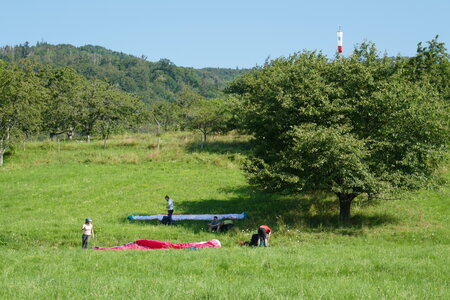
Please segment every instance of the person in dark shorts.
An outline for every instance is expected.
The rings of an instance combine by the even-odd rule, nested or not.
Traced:
[[[244,246],[246,245],[254,247],[263,246],[268,247],[269,245],[269,239],[272,232],[272,229],[266,225],[261,225],[258,229],[257,233],[252,235],[250,242],[240,242],[240,244]]]
[[[259,235],[257,234],[253,234],[251,238],[250,242],[242,242],[241,245],[246,245],[254,247],[257,247],[259,244]]]
[[[272,232],[271,228],[266,225],[260,225],[259,229],[258,230],[258,240],[259,238],[258,245],[261,246],[268,247],[269,245],[269,239]]]
[[[167,222],[166,224],[168,225],[172,225],[173,223],[172,216],[174,209],[174,203],[172,199],[168,196],[166,194],[165,198],[167,202],[167,204],[166,208],[168,209]]]

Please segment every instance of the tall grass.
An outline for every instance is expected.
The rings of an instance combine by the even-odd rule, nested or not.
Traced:
[[[0,170],[0,299],[7,299],[153,299],[158,298],[219,299],[444,299],[449,295],[450,262],[449,187],[404,194],[399,200],[368,202],[361,198],[353,206],[353,220],[351,226],[340,226],[337,221],[338,208],[332,195],[318,193],[292,196],[268,195],[256,191],[246,183],[244,173],[238,168],[249,149],[246,137],[228,136],[215,138],[202,148],[195,136],[183,133],[163,136],[159,152],[156,147],[156,137],[147,135],[125,135],[116,137],[108,143],[108,149],[104,152],[102,142],[63,142],[59,153],[55,142],[30,142],[25,151],[18,148],[5,161],[5,167]],[[239,213],[245,210],[251,218],[237,222],[233,231],[213,235],[207,231],[206,222],[184,221],[170,227],[153,222],[130,222],[125,218],[130,214],[150,214],[165,213],[165,194],[175,199],[175,213]],[[81,226],[85,217],[93,218],[97,235],[90,245],[113,246],[145,238],[181,242],[199,241],[218,238],[224,246],[220,249],[101,252],[81,250]],[[249,238],[262,222],[275,229],[270,248],[241,248],[238,242]]]

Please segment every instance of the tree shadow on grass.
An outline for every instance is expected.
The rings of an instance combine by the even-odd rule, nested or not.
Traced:
[[[206,153],[227,154],[238,154],[236,153],[246,154],[250,153],[251,145],[249,141],[243,141],[235,140],[233,141],[209,141],[203,144],[203,146],[197,142],[191,142],[186,145],[186,150],[191,153],[198,152],[196,153],[208,152]]]
[[[398,219],[388,214],[372,214],[357,213],[353,215],[349,223],[344,224],[339,221],[339,206],[333,195],[322,193],[288,196],[268,194],[256,191],[249,187],[244,187],[237,189],[228,189],[220,191],[235,195],[227,200],[211,199],[202,199],[195,201],[187,201],[178,204],[176,212],[186,214],[222,214],[246,212],[250,218],[235,221],[235,227],[244,230],[248,229],[252,231],[257,229],[260,224],[267,224],[276,231],[282,231],[288,228],[298,228],[310,232],[331,232],[344,235],[362,235],[365,228],[369,228],[398,223]],[[209,221],[201,221],[185,220],[175,222],[175,226],[182,226],[196,233],[207,230]],[[148,224],[159,224],[159,221],[147,221]]]

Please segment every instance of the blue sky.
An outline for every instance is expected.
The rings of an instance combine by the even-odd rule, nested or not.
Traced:
[[[146,55],[151,62],[165,57],[180,66],[193,67],[236,67],[245,68],[263,64],[267,57],[274,58],[288,55],[301,50],[320,50],[329,57],[333,57],[336,50],[336,32],[341,25],[344,32],[344,55],[350,54],[354,46],[366,40],[374,42],[382,53],[386,52],[390,55],[415,55],[418,42],[430,40],[439,33],[439,40],[446,43],[447,49],[450,44],[450,0],[406,1],[401,0],[353,1],[307,1],[225,0],[221,1],[191,0],[140,1],[134,0],[119,1],[111,0],[79,0],[75,1],[53,0],[26,1],[16,0],[0,0],[0,46],[21,44],[27,41],[33,45],[40,40],[53,44],[69,44],[80,46],[88,44],[99,45],[109,49],[137,56]]]

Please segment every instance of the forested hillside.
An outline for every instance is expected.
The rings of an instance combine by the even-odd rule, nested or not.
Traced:
[[[221,90],[225,87],[226,83],[245,73],[246,69],[226,69],[214,68],[196,69],[177,66],[167,59],[162,59],[157,62],[148,62],[145,56],[138,57],[114,51],[98,46],[89,45],[78,47],[66,44],[54,45],[42,42],[32,46],[27,42],[22,45],[12,46],[5,46],[0,48],[0,59],[10,62],[14,62],[24,58],[28,58],[39,63],[58,67],[69,66],[89,79],[107,79],[110,83],[115,84],[125,91],[137,94],[142,97],[145,102],[149,103],[157,101],[173,101],[177,100],[177,94],[187,89],[207,98],[213,98],[222,96]]]

